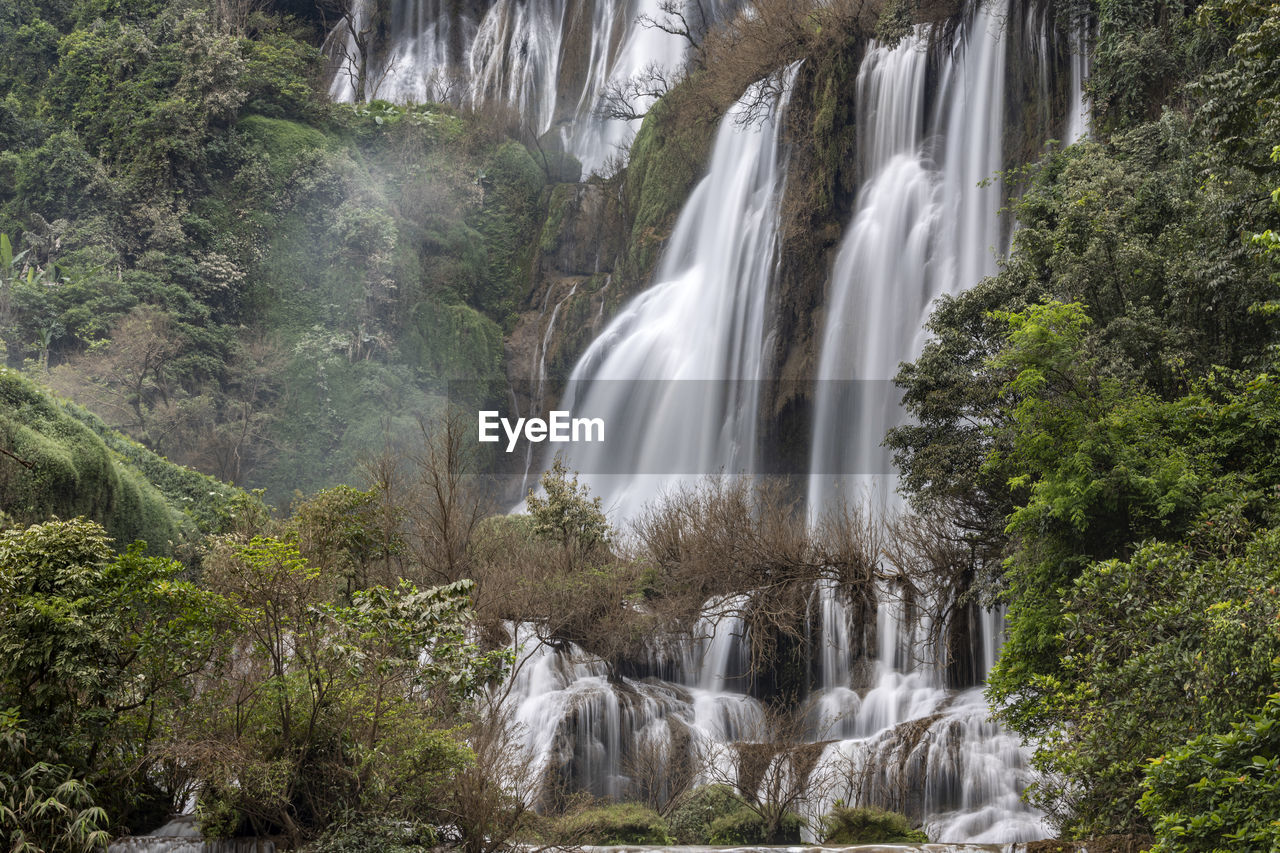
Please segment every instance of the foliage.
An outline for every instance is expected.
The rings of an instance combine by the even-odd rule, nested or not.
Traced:
[[[612,534],[602,508],[601,497],[589,497],[589,487],[579,483],[577,474],[569,475],[562,458],[558,457],[540,479],[542,495],[530,490],[526,501],[532,522],[532,530],[536,537],[557,543],[567,548],[578,547],[588,552],[608,547]]]
[[[69,767],[27,760],[25,736],[18,726],[18,718],[10,711],[0,711],[0,747],[5,753],[0,759],[0,824],[10,834],[6,841],[10,853],[86,853],[103,849],[111,837],[105,826],[107,817],[104,810],[94,804],[91,790],[80,780],[72,777]]]
[[[207,563],[206,580],[237,609],[236,630],[245,638],[234,668],[206,684],[199,706],[187,719],[189,741],[174,742],[175,756],[194,763],[202,780],[201,811],[210,817],[208,828],[234,828],[237,821],[227,815],[242,814],[257,832],[280,831],[296,841],[306,840],[346,814],[354,818],[407,818],[429,814],[449,781],[472,757],[457,728],[461,704],[506,667],[508,655],[478,651],[467,635],[471,581],[421,590],[404,580],[393,588],[374,586],[352,592],[346,604],[338,596],[346,584],[340,565],[314,565],[305,561],[294,544],[259,536],[246,544],[227,540]]]
[[[913,827],[904,815],[873,808],[854,808],[841,806],[835,808],[822,818],[823,842],[829,844],[912,843],[927,843],[929,839],[926,833]]]
[[[0,461],[0,502],[20,522],[31,523],[56,515],[67,516],[85,515],[100,522],[116,537],[123,540],[146,539],[167,550],[184,541],[193,526],[181,511],[184,502],[168,502],[139,468],[124,462],[99,436],[37,386],[14,371],[0,367],[0,438],[8,455]],[[174,475],[165,463],[147,459],[147,474]]]
[[[553,835],[572,840],[576,843],[600,845],[628,845],[632,844],[665,845],[672,843],[666,822],[654,811],[637,803],[616,803],[588,808],[568,814],[556,821]]]
[[[315,39],[319,12],[307,3],[242,4],[194,2],[8,4],[0,21],[0,89],[14,92],[0,111],[0,175],[0,225],[13,258],[0,282],[0,330],[9,366],[52,371],[42,378],[154,452],[239,484],[267,488],[269,500],[284,506],[296,487],[308,492],[354,478],[361,456],[407,443],[443,382],[459,378],[490,382],[501,373],[502,329],[510,326],[531,265],[544,179],[529,153],[472,117],[439,105],[400,107],[382,102],[351,108],[328,104],[316,85],[323,70]]]
[[[389,505],[376,488],[363,491],[346,486],[338,486],[321,492],[295,505],[289,525],[302,555],[315,565],[322,565],[346,578],[346,596],[371,585],[376,563],[382,563],[381,581],[392,583],[389,560],[405,548],[399,530],[404,510]]]
[[[800,816],[789,812],[781,816],[776,832],[771,835],[765,818],[757,811],[743,807],[713,820],[708,828],[708,838],[711,844],[726,845],[790,844],[799,843],[805,822]]]
[[[1070,835],[1087,836],[1187,824],[1182,817],[1196,813],[1199,829],[1213,829],[1205,805],[1166,819],[1154,794],[1144,815],[1136,799],[1148,762],[1191,741],[1203,747],[1259,712],[1276,685],[1274,534],[1280,512],[1273,311],[1277,265],[1264,230],[1275,214],[1270,194],[1280,180],[1273,158],[1280,40],[1275,7],[1243,1],[1201,4],[1102,3],[1090,90],[1095,108],[1094,141],[1045,154],[1015,210],[1020,226],[998,276],[940,304],[929,323],[935,339],[898,375],[916,422],[889,434],[908,497],[919,511],[947,518],[972,549],[970,570],[979,594],[1008,604],[1009,640],[990,679],[990,694],[1004,723],[1038,744],[1034,762],[1047,774],[1032,795]]]
[[[372,819],[345,824],[332,826],[306,848],[313,853],[425,853],[437,845],[437,836],[433,827],[419,822],[381,819]]]
[[[691,792],[673,809],[667,819],[672,834],[679,845],[710,844],[710,827],[715,821],[740,809],[743,805],[730,786],[724,785],[706,785]]]
[[[1275,522],[1280,471],[1272,463],[1279,440],[1275,381],[1270,375],[1214,373],[1168,403],[1125,387],[1116,378],[1097,375],[1097,361],[1082,346],[1087,320],[1080,306],[1049,303],[1003,316],[1010,324],[1009,342],[996,363],[1015,372],[1009,388],[1021,400],[1011,416],[1011,453],[993,460],[1029,484],[1026,502],[1009,516],[1015,547],[1006,565],[1010,616],[1009,644],[991,676],[990,691],[1004,720],[1042,743],[1036,760],[1052,779],[1072,780],[1041,787],[1042,803],[1077,831],[1101,834],[1111,828],[1134,829],[1136,788],[1144,762],[1187,735],[1224,726],[1241,710],[1257,707],[1274,678],[1266,663],[1280,651],[1269,632],[1238,635],[1230,654],[1216,646],[1224,639],[1205,615],[1274,608],[1274,597],[1260,592],[1275,582],[1269,555],[1275,541],[1264,531]],[[1163,701],[1186,711],[1153,723],[1147,711]]]
[[[0,534],[0,708],[7,708],[25,733],[25,758],[45,765],[31,785],[59,778],[80,808],[87,802],[75,779],[94,786],[93,802],[105,809],[113,827],[128,827],[163,816],[176,807],[185,779],[168,775],[152,748],[169,734],[175,712],[192,697],[190,678],[217,655],[225,610],[219,597],[179,579],[183,567],[171,560],[146,556],[141,544],[115,556],[104,528],[88,520],[54,521]],[[93,824],[105,825],[105,817],[91,817]]]
[[[1202,735],[1165,755],[1151,761],[1144,783],[1145,790],[1140,805],[1151,821],[1158,840],[1151,853],[1215,853],[1243,849],[1276,849],[1280,844],[1280,820],[1276,807],[1280,804],[1280,694],[1274,694],[1258,714],[1252,714],[1225,733]]]

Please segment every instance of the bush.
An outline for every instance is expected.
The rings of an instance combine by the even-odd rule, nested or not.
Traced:
[[[1262,713],[1248,716],[1248,722],[1234,724],[1230,733],[1200,736],[1150,763],[1144,782],[1145,793],[1138,804],[1152,824],[1158,840],[1151,853],[1215,853],[1232,850],[1280,850],[1280,725],[1280,693],[1271,696]]]
[[[565,816],[555,823],[552,832],[556,839],[570,840],[574,843],[601,845],[640,844],[652,844],[663,845],[672,843],[667,824],[658,813],[638,803],[617,803],[590,808]]]
[[[438,836],[434,828],[428,825],[412,821],[378,820],[371,819],[338,825],[330,828],[306,849],[311,853],[423,853],[438,844]]]
[[[782,817],[778,831],[774,838],[768,838],[766,822],[760,814],[744,806],[737,810],[714,820],[709,827],[709,843],[719,845],[783,844],[799,843],[804,822],[801,817],[793,813],[787,813]]]
[[[854,808],[838,806],[822,818],[823,838],[824,843],[846,844],[913,842],[929,842],[927,834],[921,830],[913,828],[908,818],[903,815],[874,808]]]
[[[710,844],[710,827],[718,819],[734,812],[742,807],[742,802],[727,785],[708,785],[694,791],[668,816],[668,825],[678,844]]]

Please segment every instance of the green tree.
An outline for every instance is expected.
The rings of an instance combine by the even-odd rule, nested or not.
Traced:
[[[95,804],[91,789],[80,780],[72,777],[69,767],[31,760],[27,750],[25,734],[19,727],[19,720],[13,711],[0,711],[0,827],[5,828],[7,849],[11,853],[89,853],[103,850],[110,839],[105,810]]]
[[[1260,713],[1252,714],[1225,733],[1204,735],[1150,762],[1141,807],[1151,820],[1158,840],[1150,853],[1227,853],[1238,850],[1274,850],[1280,848],[1280,734],[1280,693],[1272,695]]]
[[[562,459],[558,455],[552,465],[541,477],[542,495],[531,490],[527,497],[527,506],[533,521],[533,532],[536,537],[561,544],[566,547],[577,547],[589,551],[608,547],[612,533],[599,496],[591,497],[589,487],[579,483],[577,474],[570,475]]]
[[[379,817],[424,818],[442,800],[441,787],[472,758],[459,729],[462,706],[478,689],[504,672],[509,655],[479,651],[469,637],[471,581],[420,590],[404,580],[392,588],[375,586],[354,592],[346,604],[341,566],[314,565],[304,560],[294,544],[259,536],[248,543],[225,542],[209,561],[208,582],[233,604],[240,641],[235,667],[206,684],[199,706],[187,717],[187,741],[174,742],[175,758],[194,763],[203,782],[199,808],[206,832],[229,835],[245,822],[259,833],[278,832],[299,843],[339,820]]]
[[[104,530],[93,521],[55,521],[0,533],[0,710],[7,708],[24,734],[26,758],[92,786],[96,803],[105,808],[113,827],[141,827],[177,808],[188,777],[164,765],[154,749],[169,733],[175,709],[191,699],[192,676],[208,665],[220,647],[220,616],[226,611],[218,597],[179,579],[184,568],[173,560],[148,557],[140,544],[117,556]]]

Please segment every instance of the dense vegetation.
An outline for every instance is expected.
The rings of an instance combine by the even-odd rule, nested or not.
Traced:
[[[8,249],[0,264],[0,332],[10,367],[23,367],[156,452],[240,485],[267,488],[269,499],[284,505],[293,493],[353,478],[359,454],[417,435],[416,417],[438,408],[445,380],[491,380],[499,376],[503,331],[510,329],[534,241],[545,174],[524,147],[506,140],[502,125],[467,117],[448,107],[333,106],[319,92],[320,59],[315,21],[288,16],[289,4],[69,2],[4,4],[0,23],[0,232]]]
[[[1050,153],[1032,169],[1029,190],[1015,206],[1021,228],[999,275],[938,307],[930,323],[935,340],[899,377],[918,423],[889,436],[917,510],[951,518],[958,535],[975,545],[976,593],[1009,607],[1009,639],[988,688],[1001,720],[1034,741],[1044,780],[1033,795],[1070,834],[1155,833],[1158,851],[1273,849],[1280,841],[1280,791],[1275,784],[1275,697],[1280,689],[1280,560],[1275,549],[1280,506],[1276,312],[1280,267],[1274,231],[1280,207],[1280,12],[1274,5],[1228,0],[1193,7],[1169,3],[1106,3],[1100,8],[1095,70],[1091,79],[1096,141]]]
[[[534,816],[508,781],[515,761],[497,685],[511,665],[509,622],[536,621],[542,643],[576,643],[620,673],[655,632],[688,625],[709,598],[767,587],[750,605],[757,688],[779,698],[758,741],[795,747],[795,718],[782,707],[804,690],[797,616],[817,579],[839,581],[862,606],[886,577],[1008,606],[1010,638],[989,685],[1001,721],[1033,742],[1043,781],[1031,794],[1069,836],[1148,835],[1161,853],[1280,848],[1280,216],[1280,6],[1260,0],[1061,2],[1055,12],[1094,21],[1092,141],[1048,151],[1019,176],[1015,245],[996,276],[937,306],[930,345],[899,377],[916,422],[889,435],[919,519],[893,523],[886,544],[846,507],[807,529],[786,495],[716,483],[675,496],[621,537],[570,473],[557,465],[524,516],[493,516],[445,408],[446,380],[468,380],[479,399],[503,392],[503,353],[539,251],[554,251],[567,194],[547,186],[561,174],[505,117],[442,105],[330,104],[321,92],[321,7],[186,0],[13,0],[0,9],[0,508],[0,823],[20,850],[98,850],[110,834],[150,828],[191,795],[208,834],[264,833],[320,851],[421,849],[441,842],[490,853],[509,843],[754,843],[798,840],[800,791],[783,777],[747,790],[727,778],[702,788],[680,767],[624,805],[565,798]],[[870,3],[762,4],[758,17],[698,43],[692,74],[651,113],[612,192],[623,201],[620,279],[650,267],[705,154],[712,124],[750,81],[807,56],[794,113],[817,130],[796,145],[788,222],[809,278],[852,194],[855,129],[845,99],[867,36],[901,37],[909,20],[945,17],[949,4]],[[842,807],[807,824],[832,843],[920,839],[902,816]],[[223,481],[264,489],[287,518]],[[741,748],[726,759],[759,770],[761,753]]]

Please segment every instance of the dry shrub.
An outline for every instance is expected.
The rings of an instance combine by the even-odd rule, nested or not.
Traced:
[[[540,639],[559,645],[570,641],[612,663],[627,654],[629,634],[620,629],[632,612],[627,608],[637,586],[638,570],[632,562],[617,558],[605,549],[584,549],[574,542],[560,543],[536,539],[527,515],[489,518],[475,537],[471,572],[477,583],[476,604],[483,620],[492,628],[506,622],[527,622],[535,625]]]
[[[512,723],[513,706],[504,690],[488,694],[472,711],[467,740],[475,760],[460,770],[452,780],[447,800],[442,810],[456,834],[454,840],[464,853],[491,853],[512,848],[514,839],[528,828],[534,815],[528,804],[537,781],[527,773],[532,760],[526,745],[520,742],[519,733]]]
[[[811,526],[799,501],[789,497],[776,482],[712,477],[697,486],[680,488],[643,512],[633,526],[638,559],[646,563],[646,585],[653,591],[648,602],[669,630],[687,629],[703,614],[706,602],[743,592],[752,592],[744,613],[732,612],[738,605],[727,599],[719,616],[740,615],[750,622],[754,661],[773,660],[777,642],[804,642],[804,620],[815,582],[826,579],[837,581],[854,603],[873,601],[880,560],[879,524],[867,511],[842,504],[831,508]]]
[[[755,673],[774,670],[781,646],[796,647],[806,643],[806,619],[817,582],[835,583],[859,620],[872,621],[879,598],[900,595],[904,608],[927,617],[935,632],[929,647],[937,649],[945,626],[968,601],[962,594],[972,574],[970,557],[962,542],[944,523],[885,508],[870,501],[832,503],[816,520],[806,517],[803,505],[776,482],[712,476],[695,486],[679,488],[643,512],[632,528],[632,560],[643,565],[649,633],[689,631],[700,616],[742,616],[749,624]],[[706,608],[709,601],[722,601],[721,612]],[[730,596],[740,593],[752,593],[746,601]]]

